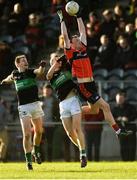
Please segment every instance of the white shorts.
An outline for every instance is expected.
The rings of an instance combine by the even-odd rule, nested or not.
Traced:
[[[18,106],[19,115],[20,119],[23,119],[25,117],[29,117],[33,119],[38,119],[36,118],[43,117],[44,115],[44,113],[42,109],[41,104],[38,100],[37,102],[27,104]]]
[[[70,98],[64,100],[59,103],[60,113],[60,117],[61,119],[64,118],[72,117],[73,115],[81,113],[81,108],[80,103],[77,97],[78,96],[74,96]]]

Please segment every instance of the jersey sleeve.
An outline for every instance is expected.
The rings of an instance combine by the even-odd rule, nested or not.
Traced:
[[[13,70],[11,73],[11,79],[14,80],[16,79],[18,72],[17,70]]]
[[[31,69],[28,69],[29,76],[33,78],[36,78],[36,74],[34,72],[35,69],[33,68],[29,68]]]

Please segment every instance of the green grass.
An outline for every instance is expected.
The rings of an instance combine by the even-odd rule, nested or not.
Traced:
[[[97,163],[93,162],[88,162],[88,166],[85,168],[80,168],[80,163],[76,162],[77,163],[69,162],[71,163],[61,162],[57,162],[47,163],[47,162],[40,165],[34,164],[33,163],[34,170],[32,171],[27,171],[25,165],[25,163],[0,163],[0,179],[137,179],[137,162],[101,162]]]

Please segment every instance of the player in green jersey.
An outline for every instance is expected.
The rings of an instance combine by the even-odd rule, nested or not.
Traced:
[[[17,69],[12,72],[8,77],[2,80],[1,84],[6,84],[14,82],[17,94],[18,102],[18,108],[21,125],[23,134],[23,146],[28,170],[32,170],[33,169],[32,164],[32,150],[36,162],[41,165],[41,157],[39,147],[41,141],[42,129],[42,123],[44,114],[39,101],[38,94],[38,88],[36,82],[36,78],[40,76],[44,73],[45,73],[45,61],[41,61],[39,68],[35,69],[30,69],[29,66],[26,56],[23,54],[24,55],[17,56],[15,59],[15,65]],[[31,137],[31,127],[32,125],[34,129],[34,133],[33,142],[32,144]]]
[[[58,54],[53,54],[53,55],[50,61],[51,66],[47,74],[47,79],[50,81],[51,85],[56,92],[58,98],[60,102],[59,104],[60,116],[64,128],[68,136],[73,143],[79,148],[80,154],[80,158],[81,166],[82,168],[86,166],[87,165],[87,161],[85,147],[85,141],[84,134],[81,127],[82,113],[82,111],[79,100],[76,94],[76,86],[72,79],[71,73],[68,65],[64,62],[65,60],[65,55],[60,58]]]

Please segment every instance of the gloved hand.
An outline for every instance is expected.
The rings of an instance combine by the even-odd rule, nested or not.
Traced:
[[[46,61],[45,60],[41,60],[39,64],[39,66],[44,67],[46,66]]]
[[[79,10],[75,16],[77,17],[75,18],[80,18],[82,13],[83,8],[79,7]]]
[[[58,10],[57,13],[60,19],[60,24],[63,20],[64,22],[62,10]]]

